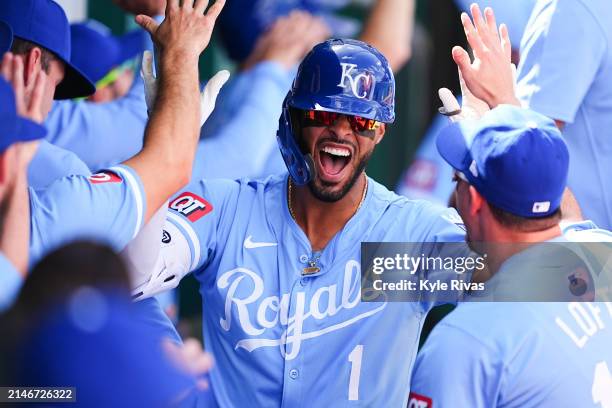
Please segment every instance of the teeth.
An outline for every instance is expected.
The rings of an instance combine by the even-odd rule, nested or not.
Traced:
[[[327,153],[335,156],[346,157],[350,156],[350,151],[347,149],[335,148],[329,147],[325,147],[324,146],[323,151]]]

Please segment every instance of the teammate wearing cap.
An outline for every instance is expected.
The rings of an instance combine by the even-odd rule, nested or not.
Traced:
[[[471,298],[474,302],[462,303],[434,329],[417,358],[412,380],[409,405],[425,408],[455,406],[485,407],[506,406],[512,407],[607,406],[611,401],[610,352],[612,309],[601,304],[556,303],[482,303],[475,300],[542,300],[541,295],[555,294],[558,301],[585,299],[565,274],[569,265],[555,256],[542,256],[548,250],[559,252],[554,244],[538,245],[543,242],[567,243],[567,238],[577,242],[582,235],[575,230],[562,230],[559,225],[562,201],[568,173],[569,151],[553,121],[535,112],[511,106],[499,106],[484,115],[481,121],[461,122],[443,131],[437,141],[438,151],[455,170],[457,208],[464,220],[471,245],[488,255],[489,272],[494,276],[486,283],[496,291]],[[486,9],[484,19],[478,8],[472,7],[474,22],[467,16],[461,17],[470,42],[477,44],[473,64],[463,49],[453,49],[453,56],[463,76],[470,78],[471,90],[477,86],[499,104],[519,105],[513,92],[510,56],[505,47],[496,46],[499,41],[493,13]],[[581,330],[585,321],[596,322],[597,327],[587,335]],[[579,213],[567,195],[563,207]],[[502,27],[502,44],[508,35]],[[543,276],[547,286],[537,286]],[[553,291],[563,286],[564,292]]]
[[[394,78],[383,55],[362,41],[333,39],[317,45],[302,61],[293,87],[285,99],[277,137],[289,173],[258,181],[202,181],[193,183],[171,200],[160,257],[155,272],[147,271],[135,295],[142,298],[177,285],[181,277],[194,270],[204,301],[204,338],[219,367],[211,372],[212,389],[220,406],[329,405],[405,406],[411,367],[424,317],[433,305],[429,302],[405,303],[367,303],[360,300],[360,245],[362,241],[464,242],[464,233],[455,211],[422,202],[410,201],[391,192],[365,175],[364,169],[376,145],[383,139],[386,126],[394,121]]]
[[[43,92],[43,98],[39,120],[43,120],[51,109],[53,98],[62,99],[86,96],[94,92],[94,85],[76,68],[70,64],[70,45],[67,19],[61,7],[51,0],[27,1],[8,0],[0,3],[0,19],[11,27],[14,37],[11,49],[13,54],[23,56],[24,91],[26,100],[30,99],[34,88],[33,78],[36,78],[39,72],[48,77]],[[47,186],[55,177],[52,175],[89,174],[88,168],[72,153],[55,146],[45,140],[41,140],[29,174],[30,182],[37,187]],[[5,77],[12,68],[7,61],[3,59],[2,68]],[[32,23],[34,21],[45,21],[45,25]]]
[[[212,79],[202,95],[208,105],[206,111],[201,111],[197,67],[197,58],[208,43],[215,20],[223,5],[223,1],[216,2],[206,15],[202,14],[204,1],[178,7],[171,0],[166,11],[172,16],[178,13],[186,16],[182,20],[172,19],[156,30],[149,19],[140,16],[139,22],[144,22],[164,51],[161,56],[159,92],[162,96],[152,112],[146,135],[148,142],[140,153],[121,165],[88,178],[81,176],[66,177],[53,183],[44,190],[30,190],[30,206],[32,210],[32,224],[31,255],[34,261],[49,249],[80,236],[94,237],[108,241],[116,248],[123,247],[169,196],[188,181],[202,118],[209,114],[220,87],[227,78],[227,74],[223,73]],[[66,17],[58,6],[50,0],[29,0],[25,12],[53,15],[59,19]],[[23,59],[8,53],[5,59],[14,70],[8,72],[15,89],[24,90]],[[176,57],[184,58],[185,62],[178,71],[170,61]],[[51,98],[51,93],[41,91],[40,99]],[[163,172],[158,172],[161,165]]]
[[[71,32],[72,62],[79,68],[95,83],[96,92],[87,99],[93,102],[100,103],[109,102],[124,96],[130,88],[134,79],[135,58],[145,50],[146,34],[141,30],[133,30],[122,36],[114,36],[108,27],[94,19],[81,23],[73,24],[69,27]],[[96,50],[98,57],[92,59],[92,49]],[[142,91],[142,83],[139,87]]]
[[[612,363],[612,308],[603,304],[555,303],[489,303],[471,302],[461,304],[435,328],[417,357],[411,388],[410,403],[420,407],[449,407],[453,406],[488,407],[502,406],[515,407],[606,406],[612,402],[610,367]],[[548,286],[536,288],[550,294],[558,283],[565,285],[568,297],[547,300],[567,301],[572,292],[563,271],[570,266],[549,254],[558,248],[537,246],[539,242],[567,242],[559,226],[561,202],[566,183],[569,160],[568,150],[553,121],[534,112],[511,106],[501,106],[488,113],[477,123],[463,122],[442,132],[436,141],[440,153],[456,172],[456,193],[457,208],[466,225],[468,238],[473,246],[488,255],[488,263],[493,277],[487,284],[497,289],[484,300],[543,300],[537,297],[523,298],[526,293],[532,293],[544,275]],[[585,328],[583,319],[597,323],[593,330]],[[532,243],[513,246],[502,243]]]

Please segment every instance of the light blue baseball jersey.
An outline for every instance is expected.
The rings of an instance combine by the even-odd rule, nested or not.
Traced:
[[[436,147],[436,139],[439,132],[444,128],[450,124],[449,119],[443,115],[437,114],[434,119],[415,155],[414,160],[404,172],[401,177],[396,188],[396,192],[411,199],[422,199],[446,206],[455,188],[455,184],[452,180],[453,174],[453,169],[440,155]]]
[[[612,41],[612,3],[608,0],[539,0],[536,5],[521,43],[521,60],[518,70],[518,94],[523,104],[540,113],[566,123],[562,132],[570,150],[570,164],[568,184],[575,194],[586,218],[592,219],[597,225],[608,230],[612,229],[612,185],[609,181],[609,176],[612,172],[612,139],[608,134],[612,126]]]
[[[90,170],[82,160],[72,152],[52,144],[46,140],[41,140],[36,153],[29,165],[28,170],[28,185],[33,188],[40,189],[47,187],[55,181],[63,177],[73,175],[82,175],[87,176],[91,174]]]
[[[0,252],[0,313],[7,309],[13,302],[21,286],[23,279],[21,275],[7,258]]]
[[[574,302],[479,302],[462,303],[434,329],[417,357],[412,380],[409,406],[422,408],[439,407],[542,407],[581,406],[607,407],[604,401],[610,402],[612,388],[595,391],[596,387],[609,386],[612,376],[597,375],[595,370],[602,370],[601,364],[612,364],[612,303]],[[539,272],[548,277],[549,287],[541,287],[547,295],[551,288],[565,287],[566,298],[580,300],[580,296],[570,293],[562,262],[555,256],[543,256],[534,246],[507,260],[487,284],[502,293],[512,291],[517,298],[541,285],[541,277],[533,274]],[[548,246],[542,251],[563,255],[561,248]],[[566,237],[561,237],[550,241],[566,245]],[[493,299],[497,294],[491,293],[485,299]],[[557,299],[561,300],[562,292],[557,292]],[[587,229],[579,233],[590,233]],[[568,272],[573,268],[567,264]]]
[[[77,239],[91,238],[108,244],[117,250],[122,249],[138,232],[142,226],[146,209],[146,200],[139,176],[129,166],[120,165],[88,177],[82,176],[65,177],[56,181],[45,189],[37,190],[30,188],[31,230],[30,255],[32,264],[47,252],[58,246]]]
[[[474,408],[508,407],[538,407],[542,408],[575,407],[611,407],[612,400],[612,303],[574,303],[462,303],[435,328],[418,355],[412,380],[409,407],[420,408],[469,407]]]
[[[287,205],[287,173],[260,181],[211,180],[193,183],[170,202],[162,249],[167,268],[180,276],[193,269],[203,299],[205,345],[215,356],[217,369],[210,374],[216,402],[222,406],[405,406],[412,367],[424,318],[433,305],[429,302],[361,302],[360,297],[360,242],[464,242],[465,236],[461,221],[454,210],[436,206],[424,201],[411,201],[389,191],[371,179],[363,205],[320,253],[314,253],[306,236],[290,215]],[[302,276],[302,270],[312,261],[321,269],[318,273]]]

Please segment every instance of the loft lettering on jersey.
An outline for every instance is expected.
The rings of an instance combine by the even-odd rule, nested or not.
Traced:
[[[355,315],[350,313],[360,302],[360,264],[354,260],[350,260],[346,263],[341,287],[335,284],[318,288],[307,302],[305,291],[297,292],[295,299],[295,313],[289,315],[290,294],[264,297],[264,281],[259,275],[250,269],[239,267],[221,274],[217,282],[218,287],[225,290],[224,314],[220,319],[220,327],[229,332],[233,325],[238,325],[249,337],[236,341],[235,349],[242,348],[250,352],[263,347],[279,347],[284,360],[291,360],[298,356],[303,341],[325,335],[352,325],[363,319],[378,313],[385,308],[386,303],[376,304],[375,308]],[[304,333],[304,323],[310,319],[323,320],[341,313],[344,319],[319,330]],[[279,338],[271,338],[265,334],[267,330],[280,325],[286,327]],[[252,288],[249,294],[238,296],[239,288]],[[237,321],[232,320],[237,314]]]
[[[596,335],[596,334],[607,327],[603,320],[612,321],[612,302],[600,303],[594,303],[586,302],[582,303],[576,302],[571,302],[567,307],[572,319],[563,319],[560,317],[556,317],[555,322],[559,327],[574,343],[577,347],[581,349],[588,343],[589,339]],[[604,305],[603,309],[600,305]],[[607,314],[608,318],[604,318]]]

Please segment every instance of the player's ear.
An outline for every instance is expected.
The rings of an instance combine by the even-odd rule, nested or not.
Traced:
[[[38,71],[43,69],[42,65],[43,51],[38,47],[34,47],[24,55],[24,84],[27,90],[31,87]]]
[[[469,185],[468,194],[468,207],[470,215],[475,215],[480,212],[484,204],[485,200],[476,189],[471,185]]]
[[[381,124],[377,130],[376,128],[376,132],[374,140],[376,145],[381,142],[385,134],[386,130],[386,124],[382,123]]]

